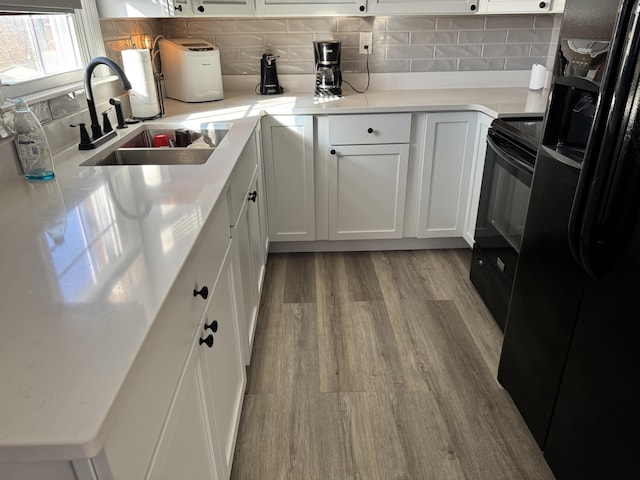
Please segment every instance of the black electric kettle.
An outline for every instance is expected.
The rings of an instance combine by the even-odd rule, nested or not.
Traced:
[[[276,67],[276,56],[269,53],[262,54],[261,63],[261,70],[260,95],[278,94],[283,93],[283,89],[280,85],[278,79]]]

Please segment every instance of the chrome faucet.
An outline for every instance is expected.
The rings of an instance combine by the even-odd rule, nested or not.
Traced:
[[[99,121],[94,101],[91,83],[91,79],[94,69],[99,65],[105,65],[111,68],[119,78],[123,89],[127,91],[131,89],[131,84],[123,70],[114,62],[108,58],[104,57],[95,57],[89,61],[85,68],[84,77],[84,86],[87,103],[91,121],[91,141],[87,142],[85,138],[89,135],[81,136],[82,139],[79,145],[80,150],[93,149],[116,136],[116,132],[112,130],[104,135]],[[81,124],[81,130],[84,126]]]

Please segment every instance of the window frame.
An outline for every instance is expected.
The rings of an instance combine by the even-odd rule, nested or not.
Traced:
[[[28,97],[32,99],[48,96],[47,92],[53,91],[61,93],[67,91],[77,90],[83,79],[84,68],[82,68],[63,73],[56,74],[11,85],[0,85],[0,98],[9,98]],[[95,1],[91,0],[80,0],[82,8],[73,10],[72,15],[81,58],[85,65],[91,58],[105,55],[104,41],[101,32],[99,17]],[[105,69],[97,68],[96,76],[108,76],[109,72]],[[49,13],[70,13],[52,7]],[[8,11],[12,10],[0,2],[0,11]],[[44,13],[40,10],[26,13]]]

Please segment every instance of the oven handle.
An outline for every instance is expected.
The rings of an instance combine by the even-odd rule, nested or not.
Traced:
[[[510,154],[505,149],[500,146],[491,137],[490,132],[487,138],[487,143],[489,147],[493,150],[506,162],[518,170],[523,171],[523,170],[531,176],[533,173],[533,167]]]

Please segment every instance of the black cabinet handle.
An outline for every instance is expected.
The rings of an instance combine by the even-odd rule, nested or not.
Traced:
[[[470,4],[470,9],[471,11],[475,11],[477,8],[478,7],[474,4],[472,4],[471,6]]]
[[[336,154],[336,150],[334,149],[333,149],[330,151],[331,155],[335,155]]]
[[[370,134],[374,133],[374,129],[373,128],[369,128],[368,127],[367,132]]]
[[[209,291],[207,286],[204,286],[199,290],[194,289],[193,291],[193,295],[194,297],[198,295],[200,295],[203,299],[207,299]]]
[[[203,13],[205,10],[204,6],[202,5],[201,5],[196,9],[200,12]]]
[[[213,320],[210,324],[205,323],[204,328],[204,330],[210,329],[213,333],[216,333],[218,330],[218,322],[217,320]]]
[[[540,2],[539,5],[539,7],[542,9],[546,7],[547,5],[547,3],[543,1],[544,2]]]
[[[365,11],[365,7],[366,6],[363,5],[359,6],[359,10],[360,12],[364,12]]]
[[[201,338],[199,340],[199,345],[205,344],[210,348],[212,348],[214,342],[214,338],[212,334],[209,334],[205,339]]]
[[[175,7],[175,10],[177,10],[181,12],[182,12],[183,8],[182,9],[182,5],[179,5]]]
[[[252,191],[254,192],[250,192],[248,196],[248,200],[253,202],[256,203],[257,191]]]

